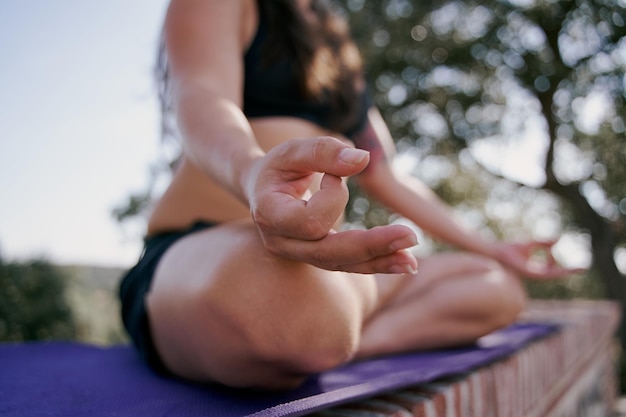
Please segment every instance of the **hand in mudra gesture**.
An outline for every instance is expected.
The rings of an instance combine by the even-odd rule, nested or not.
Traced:
[[[354,230],[337,232],[333,228],[344,212],[348,199],[348,190],[342,178],[360,173],[369,164],[369,153],[351,147],[336,139],[328,137],[313,138],[288,141],[276,147],[254,163],[249,173],[246,189],[252,215],[267,250],[275,255],[308,263],[323,269],[362,273],[414,273],[417,269],[417,260],[407,249],[416,244],[416,237],[413,231],[407,227],[398,225],[377,227],[369,230]],[[307,198],[314,173],[324,173],[319,189]]]
[[[496,258],[507,267],[511,268],[524,277],[532,279],[559,279],[567,276],[584,272],[586,268],[567,268],[560,265],[553,256],[552,249],[556,242],[552,241],[529,241],[525,242],[500,243],[497,249]]]

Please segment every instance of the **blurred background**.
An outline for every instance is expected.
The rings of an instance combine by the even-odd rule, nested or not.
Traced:
[[[91,4],[75,0],[0,2],[0,92],[0,123],[3,135],[0,144],[0,253],[7,258],[47,257],[54,262],[125,266],[134,260],[139,250],[138,242],[127,237],[111,215],[111,208],[132,190],[144,187],[149,178],[149,167],[159,155],[158,109],[151,77],[157,38],[167,2],[163,0],[112,1],[99,4]]]
[[[160,159],[159,116],[152,74],[156,44],[167,0],[114,0],[103,2],[26,0],[0,2],[0,125],[2,129],[0,146],[0,340],[73,337],[101,343],[121,340],[116,301],[111,291],[116,287],[121,270],[131,265],[141,250],[141,220],[119,223],[111,211],[131,193],[149,186],[151,166]]]
[[[339,0],[335,3],[348,20],[364,57],[373,95],[395,138],[400,152],[393,164],[425,181],[452,205],[464,222],[491,237],[510,239],[559,239],[555,254],[564,265],[590,267],[588,273],[557,282],[527,283],[531,296],[539,298],[605,298],[626,301],[626,145],[625,141],[626,57],[626,0],[470,0]],[[103,345],[127,340],[120,328],[114,291],[121,273],[139,256],[145,214],[169,177],[169,165],[176,151],[162,147],[158,106],[152,71],[166,0],[87,3],[72,0],[0,2],[0,92],[0,123],[5,137],[0,141],[0,340],[75,339]],[[369,227],[388,222],[404,222],[353,189],[347,217],[352,227]],[[421,235],[418,255],[445,248]],[[618,338],[623,347],[626,339],[623,327]]]

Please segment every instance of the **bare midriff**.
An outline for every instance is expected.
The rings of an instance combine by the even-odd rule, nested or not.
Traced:
[[[173,177],[172,181],[155,206],[150,216],[148,224],[148,235],[152,235],[162,232],[185,229],[197,221],[207,221],[217,223],[224,223],[251,217],[247,206],[213,181],[187,159],[183,158]],[[266,151],[279,144],[290,139],[306,138],[318,136],[332,136],[342,139],[341,135],[335,135],[308,121],[291,117],[268,117],[249,121],[259,145]],[[317,187],[317,180],[313,187]]]

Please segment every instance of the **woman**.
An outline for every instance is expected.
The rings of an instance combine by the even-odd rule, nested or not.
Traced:
[[[378,112],[369,105],[354,45],[348,40],[346,27],[320,0],[172,0],[165,19],[164,36],[168,79],[184,150],[172,181],[149,218],[147,246],[138,265],[124,279],[121,290],[124,321],[138,349],[155,369],[191,380],[218,383],[236,387],[283,389],[297,386],[309,375],[356,359],[411,350],[464,344],[512,322],[524,306],[525,297],[519,276],[554,277],[570,273],[550,262],[540,267],[529,267],[530,252],[541,243],[518,245],[484,241],[475,233],[465,230],[427,187],[412,178],[400,178],[387,163],[393,152],[393,141]],[[398,224],[366,230],[338,231],[348,194],[343,178],[355,175],[359,185],[371,196],[440,239],[466,251],[436,255],[418,262],[408,250],[417,243],[413,231]]]

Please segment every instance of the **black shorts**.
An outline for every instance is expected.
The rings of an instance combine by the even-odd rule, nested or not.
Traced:
[[[119,292],[121,302],[122,320],[136,348],[144,360],[156,371],[163,374],[170,373],[159,356],[151,336],[150,326],[145,303],[145,296],[149,292],[154,274],[160,260],[166,251],[178,240],[192,233],[215,226],[215,224],[206,222],[197,222],[186,230],[157,234],[145,239],[143,252],[137,264],[125,274],[121,282]]]

